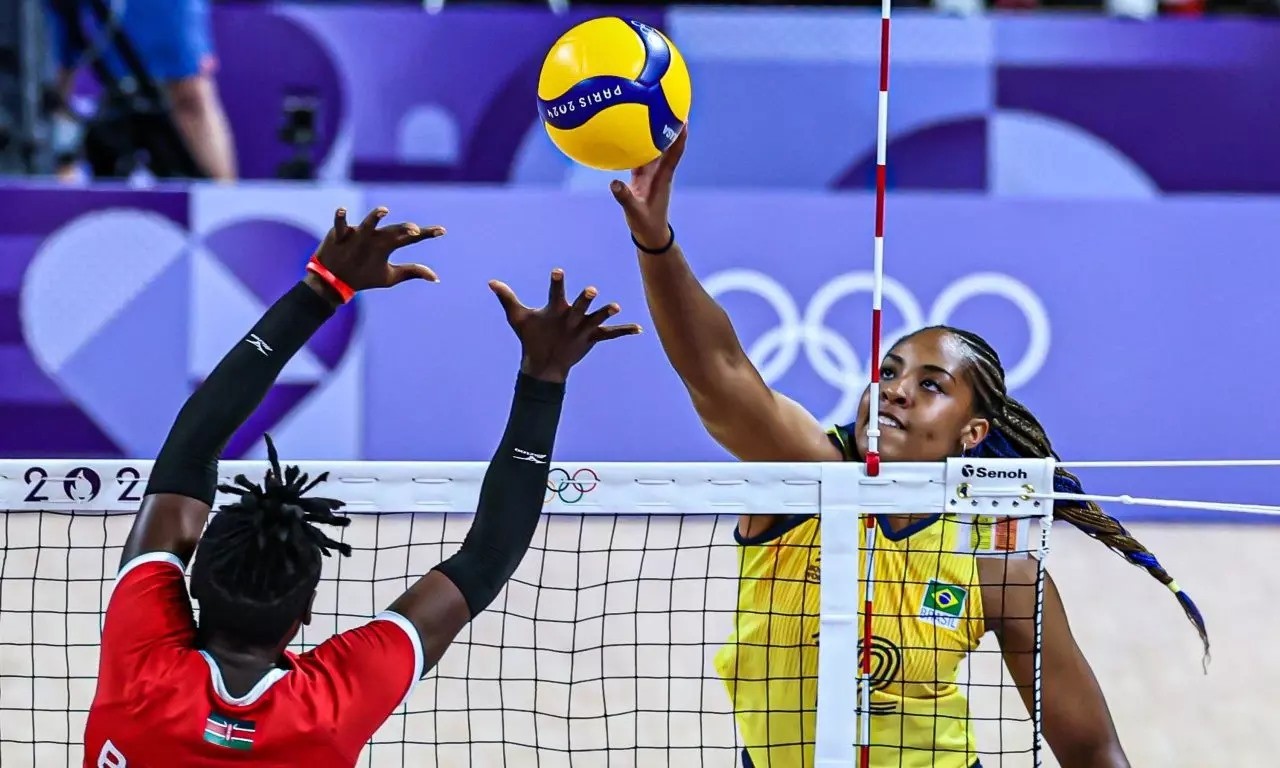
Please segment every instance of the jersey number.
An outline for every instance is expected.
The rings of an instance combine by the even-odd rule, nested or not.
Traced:
[[[99,754],[96,764],[97,768],[127,768],[127,759],[108,739]]]

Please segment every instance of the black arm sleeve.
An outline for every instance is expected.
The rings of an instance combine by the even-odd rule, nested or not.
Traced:
[[[156,459],[147,487],[146,494],[169,493],[183,495],[212,505],[216,492],[218,458],[224,446],[262,401],[287,363],[335,311],[334,306],[301,281],[268,309],[251,331],[230,350],[181,409]]]
[[[520,373],[505,433],[484,477],[476,516],[460,550],[436,568],[455,584],[465,598],[473,618],[483,611],[499,593],[524,557],[540,519],[553,447],[564,395],[564,385],[538,380]]]

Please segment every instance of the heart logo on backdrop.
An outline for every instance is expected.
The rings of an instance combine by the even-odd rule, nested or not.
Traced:
[[[104,209],[81,215],[47,237],[24,275],[20,309],[26,343],[40,367],[128,456],[154,456],[184,401],[214,366],[280,295],[296,282],[321,235],[272,219],[240,219],[197,237],[165,216],[135,209]],[[234,436],[223,454],[227,459],[240,457],[298,406],[338,367],[352,342],[358,321],[355,303],[336,314],[289,364],[256,413]]]

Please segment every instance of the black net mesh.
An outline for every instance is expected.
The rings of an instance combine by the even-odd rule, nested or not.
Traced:
[[[860,744],[850,765],[874,768],[956,768],[1048,765],[1034,736],[1039,732],[1035,696],[1039,688],[1040,624],[1043,577],[1040,530],[1031,517],[978,517],[932,516],[879,521],[869,546],[860,530],[857,604],[862,608],[870,584],[871,622],[867,627],[865,607],[846,641],[856,643],[869,700],[869,728],[849,734],[851,743]],[[833,575],[820,558],[820,530],[813,521],[784,520],[758,537],[768,545],[743,549],[742,590],[730,654],[720,656],[722,674],[736,681],[733,708],[756,724],[741,723],[744,741],[769,748],[751,751],[757,765],[812,766],[817,684],[819,643],[830,641],[818,631],[819,588],[834,588]],[[988,631],[987,617],[1002,615],[1003,648]]]
[[[388,720],[361,757],[365,766],[740,766],[743,740],[715,657],[750,611],[737,613],[741,549],[734,539],[734,517],[656,515],[547,516],[509,587],[458,639],[404,707]],[[80,766],[83,728],[95,685],[102,615],[132,515],[61,511],[0,513],[0,766]],[[353,557],[328,560],[312,618],[294,646],[300,651],[363,622],[389,604],[415,578],[455,551],[469,526],[470,515],[408,514],[355,515],[343,538],[356,548]],[[1033,765],[1033,725],[990,636],[959,663],[959,682],[971,701],[970,717],[984,767]],[[897,666],[872,642],[873,679],[887,676],[921,690],[937,682],[930,666],[935,650],[906,644],[898,650],[916,661]],[[892,623],[918,623],[919,606],[891,603],[901,584],[877,584],[876,614]],[[817,541],[785,537],[762,549],[777,558],[790,548],[817,563]],[[927,765],[892,757],[877,747],[872,765]],[[766,600],[750,610],[767,615],[793,610]],[[816,685],[809,672],[773,670],[769,674],[798,677],[805,686]],[[800,700],[767,704],[772,709],[803,711]],[[789,576],[779,569],[771,590],[780,593]],[[894,740],[895,729],[880,727],[872,738]],[[806,566],[805,590],[817,591]],[[909,677],[916,669],[930,670],[918,681]],[[876,682],[883,692],[897,684]],[[817,637],[812,640],[815,674]]]

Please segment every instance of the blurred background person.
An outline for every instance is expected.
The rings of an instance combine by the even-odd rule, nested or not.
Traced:
[[[164,177],[200,177],[232,182],[238,176],[234,139],[215,84],[216,61],[211,38],[208,0],[45,0],[58,70],[56,77],[53,138],[60,176],[72,175],[80,143],[94,177],[129,176],[142,161],[154,175]],[[72,102],[78,70],[88,65],[104,91],[92,119],[77,133]]]

